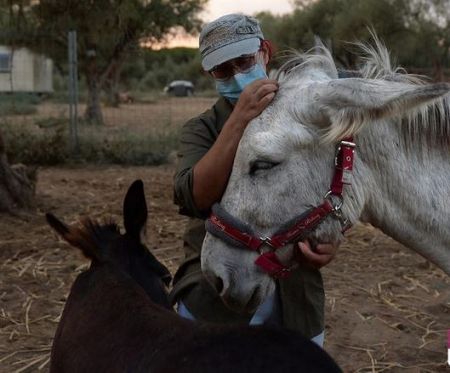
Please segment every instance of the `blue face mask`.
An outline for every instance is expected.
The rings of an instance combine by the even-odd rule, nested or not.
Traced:
[[[263,78],[267,78],[267,75],[263,67],[257,62],[252,68],[244,73],[237,73],[232,77],[226,80],[216,80],[216,88],[220,95],[226,98],[234,105],[238,100],[240,95],[245,87],[254,81]]]

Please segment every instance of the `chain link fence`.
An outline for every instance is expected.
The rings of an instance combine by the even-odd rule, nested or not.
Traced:
[[[166,161],[177,147],[179,130],[184,122],[209,108],[217,98],[211,80],[202,73],[197,50],[181,49],[154,51],[144,46],[137,46],[129,51],[114,75],[114,84],[104,85],[98,91],[98,101],[103,123],[86,120],[89,111],[90,93],[86,73],[86,56],[81,55],[77,47],[76,32],[71,31],[64,42],[66,46],[57,59],[52,59],[56,49],[53,37],[40,37],[41,45],[34,45],[32,49],[8,43],[8,37],[0,33],[0,87],[0,130],[5,140],[9,159],[11,163],[42,164],[47,165],[76,162],[139,164],[158,164]],[[410,68],[406,70],[441,80],[450,80],[450,70],[441,68],[438,75],[432,70]],[[91,57],[95,57],[95,50],[87,50]]]
[[[51,44],[31,49],[4,44],[0,46],[0,129],[5,139],[10,161],[31,164],[55,164],[77,161],[101,163],[157,164],[165,161],[176,148],[180,128],[184,122],[209,108],[217,100],[211,81],[202,75],[199,60],[196,56],[197,51],[181,50],[172,52],[152,51],[146,48],[134,48],[123,63],[115,85],[114,102],[106,89],[99,89],[99,105],[103,120],[101,124],[87,120],[89,97],[88,83],[77,51],[76,32],[71,32],[67,37],[67,61],[52,61]],[[180,85],[187,84],[189,88],[179,89]]]

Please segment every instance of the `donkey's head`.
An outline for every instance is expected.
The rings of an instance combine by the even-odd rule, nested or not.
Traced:
[[[375,127],[386,128],[386,123],[394,117],[406,117],[450,91],[450,84],[424,85],[407,76],[403,79],[398,73],[386,74],[382,77],[365,77],[362,70],[360,78],[339,79],[335,65],[328,50],[322,46],[319,53],[301,55],[301,61],[286,66],[278,94],[272,104],[248,126],[240,142],[227,188],[220,205],[229,214],[245,223],[260,237],[270,237],[287,222],[303,213],[309,208],[320,204],[329,189],[334,171],[335,144],[346,136],[353,135],[364,129],[370,131]],[[237,309],[251,311],[275,289],[275,282],[254,263],[259,254],[253,251],[236,248],[232,243],[207,233],[202,250],[202,268],[206,275],[216,287],[227,304]],[[345,189],[343,214],[354,223],[361,215],[368,197],[366,184],[371,176],[364,174],[363,162],[357,154],[354,167],[355,175],[352,186]],[[319,242],[339,242],[342,238],[340,221],[328,217],[309,237]],[[292,263],[294,253],[293,244],[280,249],[282,260],[288,265]],[[383,133],[378,141],[388,141],[388,133]],[[358,144],[366,147],[371,144]]]
[[[129,275],[141,286],[155,303],[170,308],[164,284],[169,285],[171,278],[168,269],[158,261],[142,242],[142,238],[144,233],[147,219],[147,209],[142,181],[137,180],[129,188],[124,200],[123,207],[125,234],[121,234],[117,225],[113,223],[99,224],[89,219],[84,219],[79,227],[68,226],[51,214],[46,215],[49,225],[70,244],[81,249],[84,255],[92,261],[91,268],[94,269],[98,266],[105,265],[112,265]]]

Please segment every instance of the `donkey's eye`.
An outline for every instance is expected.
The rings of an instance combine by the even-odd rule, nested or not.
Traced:
[[[250,164],[250,168],[249,173],[251,175],[253,175],[259,171],[272,169],[274,167],[280,163],[278,162],[264,161],[260,160],[256,160]]]

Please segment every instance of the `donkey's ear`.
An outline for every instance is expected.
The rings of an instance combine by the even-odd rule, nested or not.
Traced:
[[[100,260],[99,253],[95,245],[92,241],[89,234],[83,229],[76,228],[68,226],[63,222],[50,213],[46,213],[46,219],[49,225],[65,240],[71,245],[79,248],[83,253],[86,257],[92,260]],[[91,224],[90,222],[86,222],[86,224]]]
[[[355,134],[368,122],[386,118],[412,116],[418,113],[418,111],[450,92],[450,84],[444,83],[430,84],[426,85],[392,81],[356,78],[336,79],[320,87],[314,94],[316,104],[320,105],[320,113],[326,112],[331,125],[328,129],[324,140],[332,141]]]
[[[148,213],[144,192],[143,183],[141,180],[136,180],[130,186],[125,197],[123,207],[124,225],[127,234],[136,239],[140,239],[141,232],[145,229]]]

